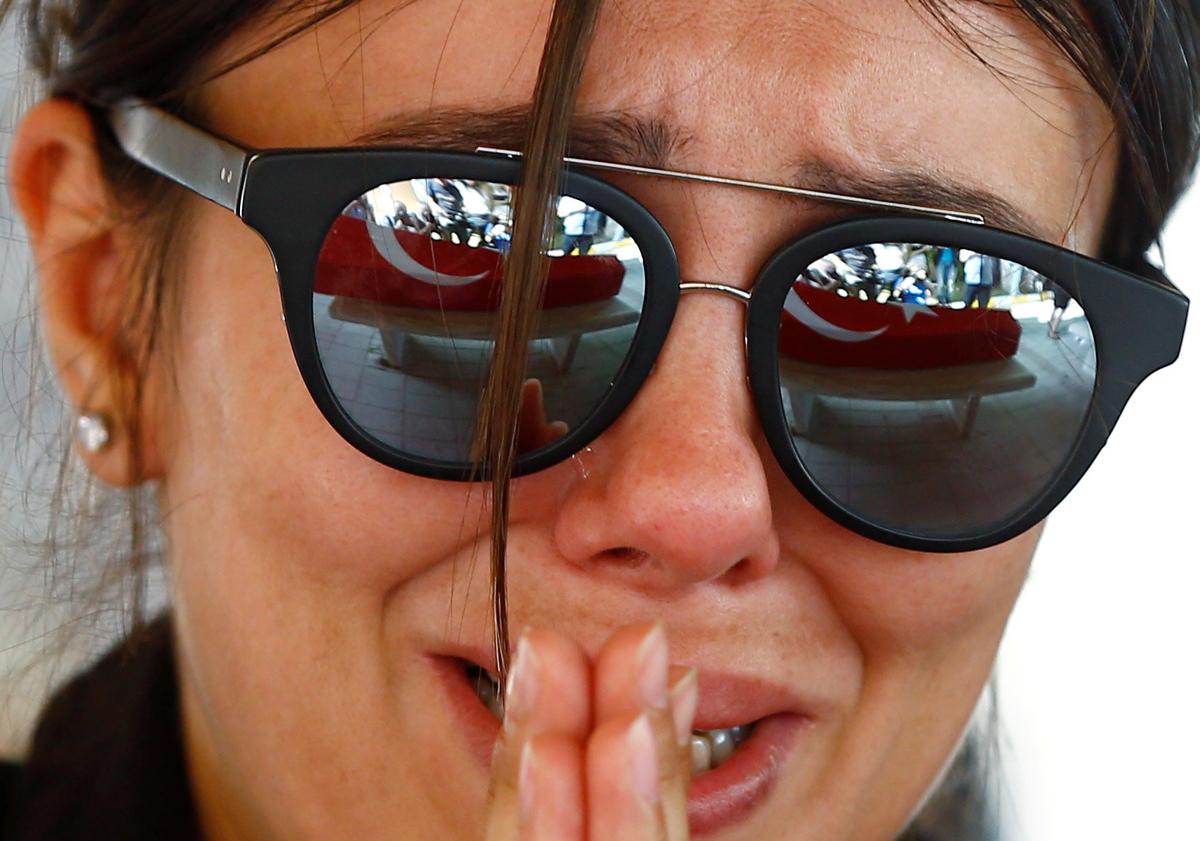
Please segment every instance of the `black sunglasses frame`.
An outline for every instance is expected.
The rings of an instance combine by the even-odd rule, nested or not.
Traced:
[[[908,550],[949,553],[982,549],[1016,537],[1044,519],[1074,487],[1100,452],[1132,393],[1147,376],[1178,358],[1188,310],[1188,299],[1148,265],[1140,276],[1040,240],[977,224],[916,215],[882,215],[836,223],[804,235],[778,250],[761,269],[749,296],[745,333],[748,377],[759,418],[773,453],[802,496],[834,521],[865,537]],[[1077,438],[1054,479],[1022,509],[988,532],[949,539],[882,527],[843,506],[814,480],[793,447],[780,389],[777,346],[781,312],[790,287],[812,262],[846,248],[881,242],[912,242],[974,251],[1018,263],[1058,283],[1085,308],[1095,343],[1097,360],[1095,389]],[[211,166],[221,177],[191,188],[233,210],[265,240],[274,259],[289,340],[302,378],[322,415],[349,444],[379,463],[423,477],[460,481],[489,479],[487,466],[416,458],[387,445],[364,431],[341,407],[321,365],[313,314],[313,288],[319,255],[333,222],[354,200],[382,184],[434,176],[520,185],[523,164],[519,159],[480,154],[399,148],[284,149],[245,152],[212,136]],[[640,248],[646,276],[644,306],[630,351],[605,396],[585,421],[551,444],[516,459],[514,475],[523,477],[563,461],[595,440],[633,400],[653,368],[671,326],[681,292],[679,267],[673,245],[663,226],[644,206],[615,186],[568,163],[562,175],[560,194],[577,198],[619,221]],[[188,183],[170,170],[193,171],[195,162],[176,163],[170,144],[159,144],[156,161],[141,160],[179,183]],[[200,130],[171,124],[167,131],[187,131],[186,141],[193,144]]]

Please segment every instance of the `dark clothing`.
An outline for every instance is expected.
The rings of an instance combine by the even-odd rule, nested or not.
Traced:
[[[4,841],[50,841],[86,839],[97,841],[199,841],[200,835],[185,767],[169,618],[164,616],[153,622],[134,639],[113,649],[101,661],[74,679],[54,696],[39,720],[29,758],[24,765],[0,764],[0,838]]]
[[[1054,304],[1055,309],[1066,309],[1070,302],[1070,295],[1063,287],[1048,280],[1045,285],[1045,289],[1052,291]]]
[[[582,234],[569,237],[565,244],[565,255],[571,255],[577,248],[581,255],[587,255],[592,246],[595,238],[595,234]]]
[[[1001,287],[1003,277],[1002,262],[999,258],[992,257],[985,260],[985,269],[983,273],[983,281],[995,290]]]
[[[966,308],[971,308],[973,302],[977,301],[980,308],[985,309],[989,306],[992,289],[990,285],[983,283],[977,284],[967,285],[964,294],[964,303]]]

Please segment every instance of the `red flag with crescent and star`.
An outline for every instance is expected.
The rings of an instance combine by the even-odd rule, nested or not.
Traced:
[[[489,311],[499,306],[503,255],[491,247],[472,247],[344,215],[335,221],[319,255],[314,289],[317,293],[373,301],[394,306],[462,311]],[[626,270],[616,257],[608,255],[556,257],[552,261],[543,306],[559,307],[608,299],[619,293]]]
[[[883,369],[911,369],[934,368],[1005,359],[1016,354],[1021,334],[1020,325],[1009,312],[996,309],[965,309],[910,303],[865,301],[811,286],[805,280],[798,280],[786,298],[779,336],[780,353],[803,361],[826,366]]]

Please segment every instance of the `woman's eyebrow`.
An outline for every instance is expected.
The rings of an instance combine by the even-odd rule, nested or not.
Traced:
[[[981,215],[989,224],[1040,239],[1055,241],[1061,239],[1000,195],[981,186],[970,185],[919,166],[880,164],[875,170],[852,168],[826,160],[806,158],[793,165],[777,185],[931,207],[941,207]],[[395,113],[351,141],[351,145],[397,145],[473,151],[480,147],[520,150],[524,145],[531,112],[527,105],[491,109],[449,108]],[[592,160],[668,169],[675,152],[690,140],[683,130],[663,120],[625,112],[577,115],[573,120],[568,155]],[[738,178],[746,178],[746,173],[703,173]]]
[[[482,146],[520,151],[524,147],[531,115],[527,105],[485,110],[465,108],[427,110],[419,113],[401,112],[388,117],[366,132],[351,140],[351,145],[375,145],[388,144],[472,150]],[[568,155],[645,166],[663,166],[682,141],[681,133],[664,122],[622,112],[577,115],[573,120]]]
[[[879,165],[877,172],[854,169],[822,160],[805,159],[792,167],[791,185],[827,192],[876,198],[908,204],[950,208],[980,214],[988,225],[1005,229],[1034,238],[1056,242],[1062,239],[1063,232],[1056,233],[1034,219],[1011,202],[987,188],[964,183],[949,176],[932,172],[925,168],[890,164]]]

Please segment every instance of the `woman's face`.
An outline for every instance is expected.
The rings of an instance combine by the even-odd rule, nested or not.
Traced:
[[[288,344],[271,257],[262,241],[228,212],[196,199],[187,232],[173,395],[158,422],[166,473],[163,494],[177,609],[187,744],[203,810],[216,838],[479,838],[488,782],[486,750],[496,728],[445,657],[490,662],[485,491],[480,487],[421,479],[376,464],[346,444],[321,417],[302,383]],[[617,625],[662,618],[676,663],[699,667],[701,695],[699,718],[789,711],[805,718],[799,736],[776,757],[766,797],[715,836],[730,839],[886,839],[901,828],[952,753],[979,696],[1037,540],[1036,530],[993,549],[955,556],[918,554],[878,545],[831,522],[806,502],[783,475],[764,442],[746,384],[742,306],[726,296],[685,296],[655,370],[623,417],[577,459],[515,482],[508,558],[511,625],[552,626],[593,651]],[[1014,80],[988,70],[901,0],[608,3],[588,62],[577,111],[651,127],[627,145],[638,162],[780,183],[800,178],[827,187],[838,174],[881,181],[916,172],[994,194],[1022,211],[1043,237],[1094,252],[1114,175],[1104,110],[1029,25],[983,4],[959,6],[971,44]],[[491,129],[485,113],[529,103],[548,19],[549,2],[395,4],[368,0],[205,88],[209,128],[257,147],[342,145],[387,126],[396,142],[438,146],[439,130],[492,146],[515,142]],[[661,220],[677,246],[683,277],[747,287],[766,258],[783,243],[846,211],[746,191],[645,180],[619,182]],[[215,61],[253,47],[268,31],[242,32]]]

